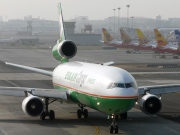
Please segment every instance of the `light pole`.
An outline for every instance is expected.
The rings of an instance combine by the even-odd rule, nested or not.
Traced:
[[[118,9],[119,13],[118,11],[118,18],[119,16],[118,21],[118,26],[119,28],[117,29],[120,29],[120,8],[121,10],[120,6]]]
[[[109,29],[110,31],[110,22],[111,18],[109,17],[108,16],[108,21]]]
[[[114,34],[115,32],[115,13],[116,9],[112,9],[114,10]]]
[[[134,16],[131,16],[132,22],[132,29],[133,27],[133,22]]]
[[[129,16],[129,9],[130,5],[125,6],[127,7],[127,29],[129,26],[128,22]]]
[[[83,19],[83,25],[84,25],[83,29],[83,33],[85,33],[85,17],[81,18]]]

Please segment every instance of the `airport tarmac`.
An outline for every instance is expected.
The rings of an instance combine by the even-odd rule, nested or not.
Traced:
[[[78,106],[74,104],[60,103],[56,102],[48,106],[56,112],[56,120],[53,121],[49,120],[42,121],[37,117],[30,117],[22,112],[21,104],[24,98],[14,97],[0,96],[0,135],[17,135],[21,134],[32,135],[56,135],[60,134],[67,135],[104,135],[109,134],[108,126],[111,124],[111,120],[107,120],[107,115],[89,108],[89,119],[76,119],[76,113]],[[44,68],[42,69],[52,70],[60,63],[52,57],[51,50],[43,49],[0,49],[0,86],[12,86],[44,88],[52,88],[51,78],[46,76],[33,73],[23,70],[5,65],[4,61],[30,66]],[[138,107],[133,108],[128,114],[128,120],[118,120],[119,130],[119,134],[140,135],[138,134],[151,135],[164,135],[168,134],[175,135],[180,135],[180,102],[179,93],[162,95],[162,101],[163,107],[160,116],[150,116],[146,115],[139,110]],[[139,64],[150,63],[156,63],[160,64],[167,63],[175,64],[179,63],[179,59],[165,59],[153,58],[151,53],[145,54],[146,53],[136,54],[126,54],[125,51],[113,50],[78,50],[77,56],[71,60],[79,60],[100,63],[108,62],[112,60],[117,63],[128,64],[141,63]],[[139,86],[148,85],[179,83],[180,78],[179,74],[173,75],[165,75],[135,75],[135,77]],[[172,68],[167,71],[179,71],[179,69]],[[131,69],[131,71],[136,71],[135,69]],[[161,71],[165,69],[157,69]]]

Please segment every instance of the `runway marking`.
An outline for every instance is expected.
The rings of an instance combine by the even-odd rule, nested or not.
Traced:
[[[12,82],[8,80],[4,80],[11,84],[17,87],[19,87],[19,86]]]
[[[95,126],[90,122],[88,120],[84,119],[86,121],[93,127],[94,127],[96,131],[95,131],[94,135],[98,135],[100,131],[99,127]],[[54,106],[58,109],[62,110],[70,114],[73,114],[69,112],[61,108],[60,108],[57,106],[53,104],[52,105]],[[4,80],[11,84],[17,87],[19,87],[19,86],[12,82],[8,80]],[[73,117],[76,117],[76,115],[73,115]]]
[[[91,126],[95,128],[96,131],[95,131],[94,135],[98,135],[100,131],[99,127],[96,126],[86,119],[82,119],[87,122],[91,125]],[[62,110],[70,114],[72,114],[73,117],[76,117],[75,113],[74,115],[71,113],[61,108],[60,108],[56,105],[52,104],[53,106],[60,110]]]

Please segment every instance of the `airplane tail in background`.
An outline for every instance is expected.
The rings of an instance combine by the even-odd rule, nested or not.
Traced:
[[[131,39],[123,29],[122,27],[120,30],[121,36],[121,38],[124,44],[125,42],[127,44],[131,42]]]
[[[175,33],[176,39],[178,43],[178,49],[180,49],[180,31],[179,30],[175,30]]]
[[[180,39],[180,31],[179,30],[175,30],[176,41],[177,40],[179,43]]]
[[[164,37],[159,31],[158,29],[154,29],[154,32],[157,43],[158,46],[166,46],[168,43],[166,39]]]
[[[104,43],[106,43],[113,40],[113,38],[105,28],[102,28],[103,37],[104,41]]]
[[[138,37],[139,43],[140,45],[145,44],[147,44],[149,41],[142,31],[140,29],[136,29],[136,32]]]

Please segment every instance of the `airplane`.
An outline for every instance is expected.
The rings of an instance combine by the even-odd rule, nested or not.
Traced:
[[[180,40],[180,31],[178,30],[174,30],[174,31],[176,38],[177,42],[179,42]]]
[[[102,28],[102,31],[104,40],[103,42],[108,45],[111,46],[118,48],[125,48],[127,49],[132,48],[134,49],[136,45],[139,45],[133,41],[132,40],[123,29],[120,29],[121,37],[122,41],[117,40],[113,39],[113,38],[105,28]],[[126,51],[129,52],[129,50]]]
[[[138,49],[141,50],[152,50],[152,48],[156,48],[157,44],[158,43],[148,40],[147,38],[141,30],[137,28],[136,31],[138,37],[139,43]]]
[[[173,55],[176,54],[180,53],[180,50],[177,44],[174,44],[167,41],[164,37],[159,31],[158,29],[154,29],[154,31],[157,43],[157,47],[152,49],[155,51],[160,53],[169,52],[167,53],[172,53]]]
[[[32,117],[40,116],[40,119],[43,120],[47,117],[52,120],[56,119],[55,118],[55,113],[53,110],[49,110],[48,105],[56,101],[66,102],[71,101],[79,105],[80,109],[77,110],[77,117],[80,118],[88,118],[88,110],[84,108],[87,106],[94,109],[107,114],[112,120],[109,130],[110,133],[118,133],[118,126],[116,120],[119,116],[123,119],[127,119],[127,112],[132,109],[138,100],[139,98],[139,103],[141,111],[149,115],[153,115],[159,113],[162,107],[161,98],[156,95],[158,95],[176,92],[180,91],[180,84],[159,85],[149,86],[144,86],[138,87],[135,78],[127,71],[121,68],[116,67],[112,66],[113,62],[109,62],[101,64],[97,64],[77,61],[69,61],[69,59],[74,57],[77,52],[77,48],[74,42],[70,40],[67,40],[66,35],[64,29],[64,24],[62,10],[60,2],[58,5],[59,20],[60,34],[60,39],[57,40],[57,44],[53,47],[52,51],[53,57],[57,60],[61,62],[53,71],[47,71],[42,69],[11,63],[6,62],[7,65],[22,69],[30,70],[31,71],[42,74],[52,77],[52,81],[54,89],[27,88],[23,87],[0,87],[0,95],[15,96],[21,96],[25,97],[22,103],[22,108],[23,112]]]
[[[0,44],[2,44],[13,43],[14,41],[13,42],[13,37],[9,38],[11,39],[0,39]]]
[[[120,47],[120,45],[122,45],[122,41],[114,39],[110,33],[104,28],[102,28],[102,32],[104,41],[101,41],[104,43],[110,46],[119,47]],[[121,46],[122,47],[124,46]]]

